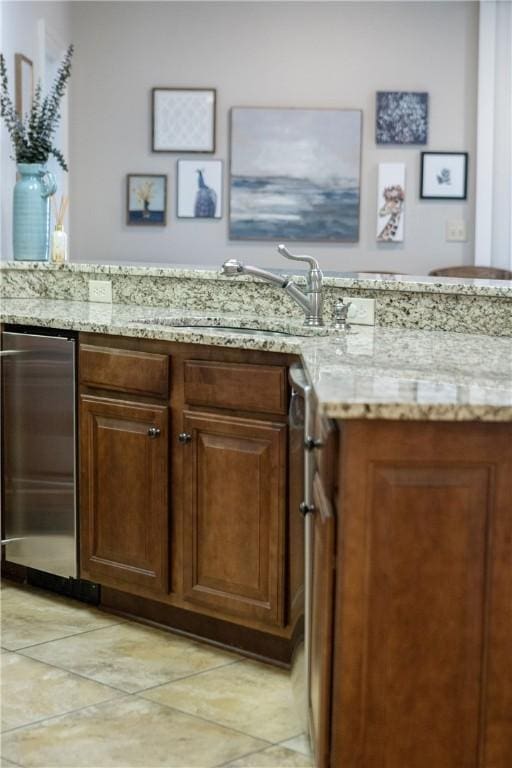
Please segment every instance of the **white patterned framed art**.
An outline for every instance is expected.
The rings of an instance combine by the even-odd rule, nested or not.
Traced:
[[[216,89],[156,87],[152,89],[152,148],[154,152],[190,152],[211,153],[215,152],[215,131]]]

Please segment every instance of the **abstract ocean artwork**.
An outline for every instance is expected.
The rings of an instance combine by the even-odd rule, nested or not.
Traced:
[[[376,144],[409,144],[426,145],[428,138],[428,93],[422,92],[377,92],[376,117]]]
[[[127,225],[166,225],[166,198],[167,176],[151,174],[142,175],[130,173],[127,177]]]
[[[178,169],[178,191],[177,214],[179,218],[222,218],[222,160],[216,160],[179,160],[177,165]]]
[[[377,242],[402,242],[404,238],[405,178],[405,164],[401,163],[379,163],[378,187]]]
[[[249,240],[287,240],[357,242],[359,235],[360,169],[362,112],[358,110],[280,108],[232,108],[231,118],[230,238]]]

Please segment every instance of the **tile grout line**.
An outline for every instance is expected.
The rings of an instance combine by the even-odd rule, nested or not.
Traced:
[[[118,702],[122,702],[123,700],[139,698],[136,693],[126,693],[125,696],[112,698],[95,704],[91,704],[62,713],[37,720],[27,724],[6,730],[1,733],[2,737],[34,726],[43,725],[57,719],[66,717],[88,709]],[[242,736],[266,743],[255,753],[272,746],[276,746],[276,743],[260,737],[254,736],[238,729],[206,718],[199,715],[192,714],[163,703],[145,699],[149,703],[159,706],[172,711],[180,715],[183,715],[232,732]]]
[[[214,725],[221,728],[232,731],[240,735],[260,741],[266,742],[266,746],[261,749],[272,746],[276,746],[277,742],[273,742],[262,737],[253,735],[229,725],[226,725],[217,721],[211,720],[201,715],[181,710],[174,706],[158,701],[158,702],[151,699],[144,699],[147,701],[158,704],[178,713],[184,715],[198,719],[210,725]]]
[[[26,646],[22,646],[16,649],[5,649],[15,653],[21,653],[28,649],[68,639],[90,633],[108,629],[113,626],[119,626],[124,622],[115,622],[104,626],[76,632],[67,635],[36,643],[31,644]]]
[[[226,766],[229,768],[229,765],[238,760],[257,755],[273,746],[277,746],[275,744],[271,743],[263,747],[257,750],[256,750],[242,754],[232,760],[227,761],[217,765],[213,768],[226,768]]]
[[[133,696],[133,694],[125,694],[125,697],[114,697],[92,704],[87,705],[61,713],[38,719],[26,724],[5,730],[0,733],[2,737],[6,736],[21,730],[28,729],[34,726],[44,725],[45,723],[77,713],[87,709],[89,709],[121,700]],[[4,758],[8,760],[10,758]]]
[[[225,668],[241,662],[241,659],[229,662],[197,672],[192,673],[179,677],[167,679],[162,682],[150,687],[133,691],[129,691],[98,679],[73,670],[42,659],[38,659],[22,653],[17,654],[15,651],[8,651],[21,656],[26,659],[40,663],[90,682],[107,687],[126,695],[138,695],[170,684],[176,682],[210,672],[216,670]]]
[[[140,695],[177,682],[201,675],[209,673],[209,672],[222,669],[241,663],[241,658],[230,662],[206,669],[202,670],[199,672],[195,672],[179,677],[174,678],[158,684],[141,689],[137,691],[132,691],[133,695]]]
[[[82,674],[43,660],[34,658],[20,653],[19,655],[28,660],[37,662],[62,672],[72,675],[89,682],[104,686],[125,695],[130,695],[134,692],[126,691],[111,684],[102,682]]]

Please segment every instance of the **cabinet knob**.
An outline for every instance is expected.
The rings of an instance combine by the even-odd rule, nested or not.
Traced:
[[[147,433],[150,438],[155,438],[161,435],[161,431],[159,428],[152,426],[153,427],[149,427]]]
[[[191,434],[185,432],[181,432],[178,437],[178,441],[182,444],[186,444],[190,442],[192,438]]]

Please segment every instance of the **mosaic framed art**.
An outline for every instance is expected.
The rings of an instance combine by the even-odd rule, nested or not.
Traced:
[[[157,152],[190,152],[213,153],[215,149],[215,133],[216,89],[157,87],[152,89],[152,151]]]

